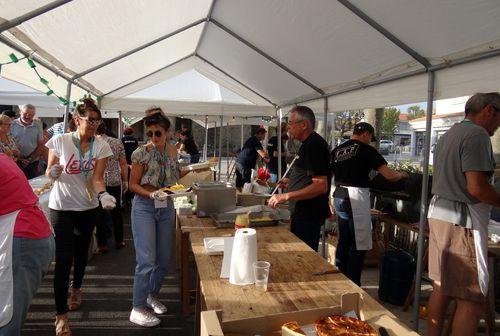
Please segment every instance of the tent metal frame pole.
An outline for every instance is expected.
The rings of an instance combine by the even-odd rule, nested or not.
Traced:
[[[431,66],[430,62],[424,57],[404,43],[378,23],[357,7],[351,3],[347,0],[336,0],[343,5],[353,13],[393,43],[402,50],[413,58],[427,69]]]
[[[208,116],[205,116],[205,130],[204,147],[204,161],[207,161],[208,157]]]
[[[272,57],[237,34],[216,20],[211,18],[210,22],[230,35],[268,60],[295,78],[311,88],[315,91],[321,95],[323,95],[326,93],[324,91],[307,80]]]
[[[415,286],[414,298],[412,315],[414,323],[413,327],[418,333],[419,325],[419,306],[421,290],[422,264],[425,237],[424,239],[425,226],[427,221],[428,201],[429,164],[430,146],[432,123],[432,113],[434,96],[435,78],[435,73],[431,70],[428,75],[428,93],[426,119],[426,132],[424,140],[424,152],[423,175],[421,196],[420,217],[419,225],[418,246]]]
[[[281,108],[280,108],[276,110],[277,128],[277,133],[278,153],[278,181],[281,180],[282,176],[282,149],[281,151],[282,143],[282,135],[281,124],[282,112]],[[271,155],[273,154],[272,152]]]
[[[328,131],[327,133],[328,119],[328,98],[325,97],[324,100],[324,125],[323,136],[325,140],[326,141],[327,141],[327,137]]]
[[[100,96],[102,93],[89,88],[75,81],[65,73],[56,68],[55,66],[49,63],[40,57],[36,56],[32,51],[28,51],[21,47],[16,44],[4,36],[0,34],[0,42],[15,50],[20,53],[24,56],[28,57],[37,63],[48,69],[50,71],[76,86],[82,89],[95,95],[96,96]]]
[[[136,83],[147,78],[156,74],[173,66],[194,56],[196,54],[192,53],[178,60],[163,67],[148,74],[128,83],[110,91],[102,95],[101,98],[102,98],[120,90]]]
[[[226,172],[227,180],[229,180],[229,122],[226,122],[226,131],[225,129],[226,137],[226,156],[228,159],[227,167]]]
[[[218,180],[221,181],[221,177],[222,161],[222,135],[223,119],[223,115],[220,115],[220,122],[219,141],[219,151],[218,174]]]
[[[10,29],[19,25],[31,19],[41,15],[50,11],[67,3],[73,0],[57,0],[59,1],[54,1],[38,8],[31,11],[13,19],[0,24],[0,33]]]
[[[446,61],[432,66],[428,69],[423,68],[406,73],[388,77],[387,78],[373,81],[354,86],[350,88],[339,90],[325,95],[321,97],[313,97],[298,101],[289,101],[282,104],[279,106],[296,105],[320,99],[325,97],[329,98],[334,96],[367,88],[373,86],[382,84],[419,75],[426,73],[429,71],[437,72],[449,68],[460,65],[462,65],[477,61],[485,60],[491,58],[500,56],[500,49],[489,51],[475,55],[465,57],[454,60]]]
[[[133,54],[160,42],[173,36],[183,32],[206,21],[206,19],[204,18],[196,21],[180,28],[174,31],[160,37],[154,40],[140,46],[122,54],[111,59],[79,73],[74,75],[72,79],[80,78],[88,74],[106,66],[117,61]]]
[[[244,144],[244,125],[243,118],[241,123],[240,138],[240,149],[242,149]]]
[[[118,111],[118,139],[121,139],[123,136],[123,129],[122,114],[122,110]]]
[[[206,22],[203,28],[199,38],[195,49],[195,53],[198,53],[200,46],[205,35],[210,21],[212,18],[212,14],[215,6],[216,0],[212,0],[212,2],[206,18],[204,21]]]
[[[69,113],[70,109],[70,100],[72,83],[68,81],[67,86],[66,95],[66,99],[68,103],[65,106],[65,110],[63,120],[63,133],[65,133],[67,128],[68,122]]]
[[[203,57],[198,54],[194,55],[204,62],[208,64],[225,75],[231,79],[244,87],[267,102],[273,106],[277,106],[278,105],[272,102],[272,101],[256,91],[245,84],[217,66]]]
[[[217,143],[217,121],[215,121],[214,124],[214,155],[212,156],[217,157],[216,153]]]

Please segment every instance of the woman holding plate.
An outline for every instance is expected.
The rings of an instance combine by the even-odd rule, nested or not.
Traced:
[[[161,189],[176,184],[181,175],[176,146],[169,143],[170,135],[170,122],[160,108],[153,108],[146,111],[144,122],[150,142],[136,149],[133,153],[131,158],[132,164],[130,180],[130,189],[135,195],[132,204],[132,211],[131,215],[133,236],[136,253],[136,265],[133,289],[133,308],[130,315],[130,321],[141,326],[150,327],[158,325],[161,321],[149,309],[153,310],[157,314],[165,314],[168,308],[159,301],[158,296],[162,282],[174,255],[175,219],[175,212],[172,199]]]
[[[76,132],[67,133],[50,139],[46,145],[49,150],[46,176],[54,180],[54,185],[49,198],[50,220],[54,229],[56,246],[54,285],[55,299],[57,312],[55,326],[57,335],[71,336],[68,320],[68,311],[77,309],[82,303],[82,292],[81,288],[86,266],[88,251],[94,227],[99,215],[99,201],[104,210],[109,210],[115,207],[116,202],[115,198],[107,193],[103,177],[107,158],[113,154],[108,144],[104,141],[95,137],[96,130],[101,121],[101,113],[92,99],[86,99],[76,106],[73,116],[77,128]],[[72,293],[68,304],[68,291],[70,270],[74,264],[74,271],[72,285]]]

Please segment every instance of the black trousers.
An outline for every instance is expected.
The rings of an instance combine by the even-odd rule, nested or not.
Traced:
[[[56,260],[54,280],[54,289],[57,314],[59,315],[67,313],[69,309],[67,303],[68,297],[69,277],[72,266],[74,263],[72,288],[81,288],[87,262],[88,251],[96,221],[97,221],[99,213],[99,208],[89,210],[83,211],[68,211],[50,210],[50,217],[53,226],[55,234],[56,251],[55,256]]]
[[[324,223],[326,219],[316,218],[303,216],[299,216],[292,214],[291,219],[291,232],[294,234],[315,251],[318,251],[320,237],[321,227]]]
[[[251,179],[251,168],[245,167],[239,163],[237,162],[235,163],[236,183],[236,187],[239,188],[243,188],[244,184],[246,183],[250,183]]]
[[[97,241],[99,246],[107,246],[107,240],[111,235],[111,227],[109,226],[109,222],[112,222],[114,236],[116,244],[123,242],[123,216],[122,218],[120,203],[121,205],[121,187],[119,186],[113,187],[107,186],[106,191],[113,196],[116,200],[116,207],[111,210],[104,210],[100,207],[101,213],[96,227]]]

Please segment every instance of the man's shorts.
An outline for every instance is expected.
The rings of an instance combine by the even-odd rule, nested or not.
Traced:
[[[480,289],[473,231],[445,221],[429,218],[429,224],[430,228],[429,237],[429,277],[434,280],[437,285],[440,285],[442,294],[448,296],[469,301],[483,303],[486,299]]]

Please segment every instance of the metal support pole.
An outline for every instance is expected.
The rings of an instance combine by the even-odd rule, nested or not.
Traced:
[[[118,139],[121,139],[123,136],[123,126],[122,115],[122,111],[118,111]]]
[[[204,161],[207,161],[208,157],[208,116],[205,116],[205,130],[204,153]]]
[[[213,157],[217,157],[216,153],[217,143],[217,123],[215,120],[214,127],[214,152]]]
[[[240,149],[242,149],[244,144],[244,123],[242,119],[241,127],[240,142]]]
[[[327,137],[328,131],[327,133],[328,125],[328,98],[325,97],[324,100],[324,125],[323,136],[325,140],[326,141],[327,141]]]
[[[419,229],[418,242],[418,250],[416,272],[415,287],[413,309],[412,315],[414,323],[414,330],[418,332],[419,326],[419,308],[421,289],[422,266],[421,264],[423,256],[424,244],[424,238],[425,226],[427,222],[428,198],[429,165],[432,118],[433,103],[434,95],[435,73],[431,70],[428,74],[428,93],[426,117],[426,130],[424,142],[424,155],[423,174],[421,198]]]
[[[221,114],[220,118],[220,122],[219,141],[219,156],[218,175],[218,179],[220,182],[221,178],[222,158],[222,131],[223,121],[223,117]]]
[[[227,166],[227,173],[226,171],[227,180],[229,180],[229,144],[229,122],[227,122],[226,125],[227,125],[226,128],[226,148]]]
[[[280,107],[276,112],[277,116],[277,133],[278,153],[278,182],[282,177],[282,161],[281,159],[282,153],[281,149],[282,145],[282,134],[281,125],[282,111]]]
[[[66,97],[67,103],[65,107],[65,110],[63,120],[63,133],[66,133],[68,122],[69,113],[70,107],[71,101],[70,103],[71,89],[72,83],[68,81],[67,86]]]

